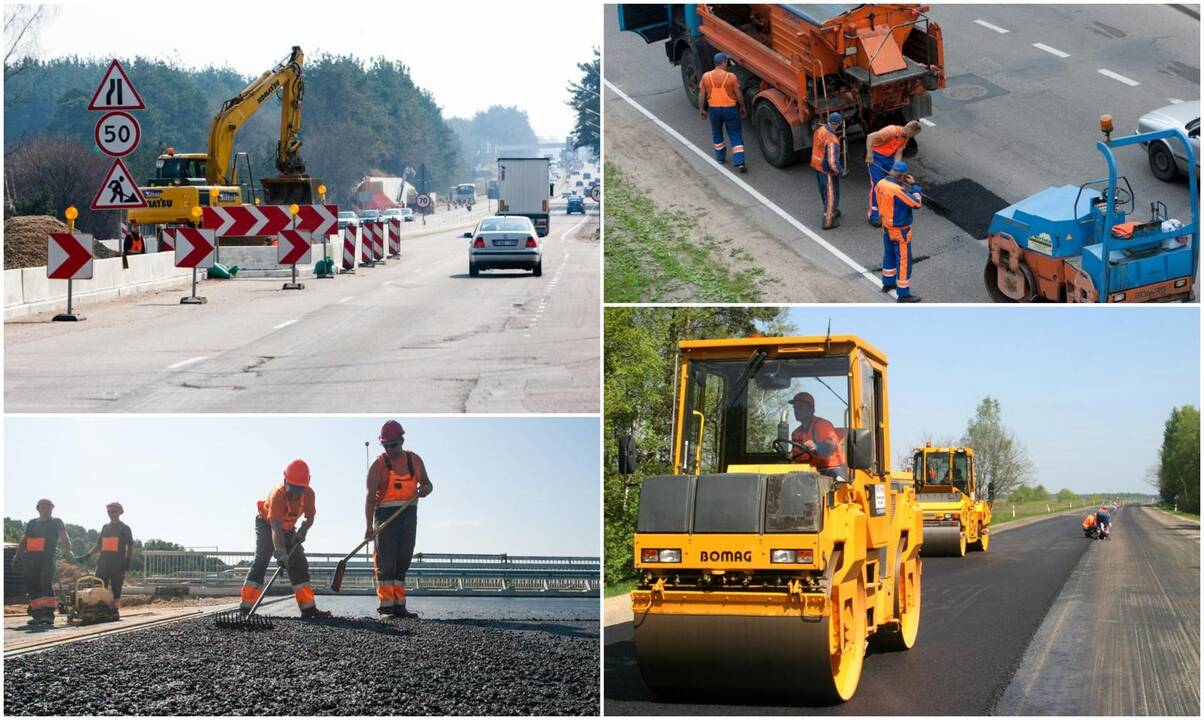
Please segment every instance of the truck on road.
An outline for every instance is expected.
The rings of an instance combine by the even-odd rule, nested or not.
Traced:
[[[553,187],[550,181],[550,160],[544,157],[527,157],[523,158],[498,158],[498,215],[521,215],[531,219],[540,237],[547,236],[549,229],[550,199],[553,193]]]
[[[918,120],[931,114],[931,92],[946,86],[941,29],[926,16],[927,6],[902,4],[859,5],[817,4],[648,5],[622,4],[618,6],[620,29],[637,33],[648,43],[664,41],[668,62],[680,66],[684,90],[691,105],[697,106],[701,75],[713,67],[713,56],[720,50],[730,57],[749,109],[752,130],[768,163],[784,168],[801,160],[810,148],[813,131],[831,112],[839,111],[844,119],[844,133],[865,135],[886,125]]]

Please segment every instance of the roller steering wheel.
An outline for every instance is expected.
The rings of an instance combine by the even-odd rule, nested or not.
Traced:
[[[793,449],[797,448],[804,453],[811,455],[812,451],[807,448],[803,445],[792,440],[779,438],[773,441],[772,446],[779,454],[788,459],[793,459]]]

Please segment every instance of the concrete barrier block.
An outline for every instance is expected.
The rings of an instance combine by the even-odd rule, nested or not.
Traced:
[[[51,298],[49,285],[50,281],[46,278],[47,268],[43,266],[32,268],[21,268],[21,282],[23,294],[23,302],[28,303],[45,301]]]
[[[13,306],[23,304],[24,300],[24,295],[22,279],[22,270],[18,268],[4,271],[5,301],[5,307]]]

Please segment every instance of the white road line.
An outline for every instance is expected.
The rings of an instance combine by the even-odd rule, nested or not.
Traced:
[[[920,122],[924,125],[928,127],[935,127],[936,124],[932,121],[926,118],[920,118]]]
[[[765,207],[770,210],[876,287],[880,289],[882,285],[881,279],[862,266],[842,251],[821,237],[753,187],[730,171],[727,167],[716,162],[713,157],[699,148],[663,121],[632,99],[609,80],[603,79],[604,84],[623,100],[711,166],[713,170],[726,177]],[[896,298],[895,291],[891,290],[886,296]]]
[[[298,322],[298,319],[293,319],[273,326],[273,330],[278,330],[296,323]]]
[[[1009,33],[1009,30],[996,25],[992,24],[980,19],[975,19],[974,23],[994,31],[1001,34]]]
[[[1140,82],[1136,81],[1124,76],[1106,69],[1098,69],[1098,73],[1105,76],[1116,80],[1132,87],[1140,85]]]
[[[1178,98],[1168,98],[1169,102],[1172,104],[1180,104],[1184,101],[1183,100]]]
[[[1070,56],[1069,54],[1057,49],[1042,43],[1033,43],[1032,46],[1039,49],[1061,58],[1066,58]]]
[[[196,357],[190,358],[167,366],[167,369],[172,370],[177,369],[198,362],[208,359],[207,356],[198,356]]]
[[[394,281],[391,281],[393,280],[383,281],[382,285],[389,285]]]
[[[337,302],[340,303],[344,303],[349,301],[353,299],[355,297],[353,296],[348,296],[343,298],[342,298]]]

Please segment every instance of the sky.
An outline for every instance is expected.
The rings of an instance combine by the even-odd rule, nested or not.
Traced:
[[[106,522],[105,503],[120,500],[136,539],[160,538],[188,546],[253,551],[256,504],[281,482],[284,466],[297,457],[310,465],[317,512],[306,548],[313,552],[349,552],[363,537],[366,475],[365,440],[373,458],[382,451],[377,440],[384,417],[200,416],[9,416],[5,418],[4,515],[27,521],[36,516],[36,500],[48,496],[56,505],[54,514],[68,522],[97,530]],[[399,418],[406,430],[406,447],[423,457],[435,491],[419,502],[417,552],[507,553],[511,555],[600,555],[600,517],[599,424],[596,418],[475,418],[453,417]]]
[[[257,76],[287,55],[292,45],[300,45],[310,58],[324,52],[368,59],[380,56],[406,63],[417,86],[430,90],[446,117],[467,117],[494,104],[517,105],[526,110],[534,130],[542,138],[561,140],[572,131],[574,115],[566,103],[568,83],[581,75],[575,64],[593,60],[592,47],[601,47],[601,4],[586,2],[394,2],[317,4],[210,0],[183,19],[160,3],[122,2],[119,28],[112,15],[114,3],[86,2],[61,5],[41,33],[38,59],[70,55],[102,58],[141,56],[173,60],[186,67],[227,66],[247,76]]]
[[[1056,306],[949,308],[913,306],[905,307],[792,309],[788,315],[803,335],[824,334],[829,317],[833,334],[856,334],[887,355],[892,464],[903,450],[921,444],[925,436],[959,439],[979,403],[988,394],[1001,402],[1003,422],[1021,439],[1037,469],[1031,482],[1055,491],[1064,487],[1082,493],[1102,491],[1153,493],[1144,480],[1146,469],[1156,463],[1165,421],[1174,406],[1200,405],[1200,309],[1180,305],[1085,307]]]

